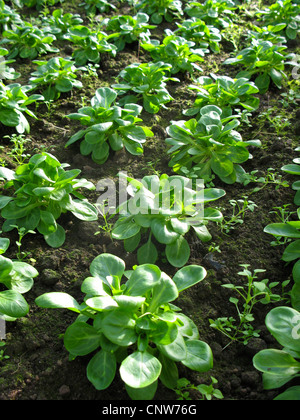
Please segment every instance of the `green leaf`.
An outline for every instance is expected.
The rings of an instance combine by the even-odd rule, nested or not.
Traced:
[[[300,371],[300,363],[295,360],[291,355],[283,351],[275,349],[265,349],[267,350],[262,350],[254,356],[253,360],[253,364],[256,369],[262,372],[267,373],[271,375],[276,375],[284,376],[291,379],[295,375]]]
[[[299,401],[300,399],[300,386],[294,386],[289,388],[281,394],[274,398],[274,400],[283,400],[285,401],[290,400]]]
[[[135,223],[131,220],[129,222],[121,223],[116,226],[112,231],[112,238],[120,240],[128,239],[131,238],[136,235],[140,232],[141,227]]]
[[[296,238],[300,238],[300,231],[295,228],[287,223],[274,223],[265,227],[264,232],[271,234],[275,236],[284,237]]]
[[[72,210],[70,210],[74,216],[81,220],[86,221],[94,221],[98,220],[98,212],[96,208],[91,204],[87,201],[82,200],[78,199],[72,199]]]
[[[137,341],[137,335],[135,331],[135,321],[131,315],[131,314],[122,309],[117,309],[112,312],[110,312],[103,318],[102,323],[102,332],[111,342],[116,344],[120,346],[129,346],[133,344]]]
[[[177,386],[177,382],[179,378],[178,370],[175,362],[167,357],[166,357],[161,353],[160,352],[159,359],[162,365],[162,369],[161,374],[159,378],[162,381],[163,385],[170,389],[175,389]]]
[[[148,311],[154,313],[158,307],[165,303],[171,302],[178,298],[179,293],[176,286],[173,280],[166,274],[162,272],[160,282],[155,285],[152,291],[152,298],[148,307]]]
[[[45,240],[48,245],[53,248],[57,248],[61,247],[64,243],[66,238],[65,231],[63,227],[57,224],[57,230],[54,232],[47,235],[44,235]]]
[[[152,289],[156,285],[160,282],[161,276],[161,272],[159,268],[155,265],[149,264],[144,264],[139,266],[134,270],[126,284],[126,288],[125,291],[126,295],[135,296],[143,296],[147,291]]]
[[[0,254],[2,254],[6,252],[9,247],[10,243],[10,240],[7,238],[0,238]]]
[[[202,341],[196,340],[187,340],[186,344],[187,350],[187,357],[181,362],[187,367],[198,372],[206,372],[213,368],[213,357],[211,349],[208,344]]]
[[[255,84],[258,88],[260,92],[260,94],[264,94],[268,90],[270,83],[270,78],[268,74],[266,73],[261,73],[255,80]]]
[[[1,281],[1,280],[8,276],[13,269],[13,261],[8,258],[4,257],[0,255],[0,283]]]
[[[175,267],[181,267],[185,265],[189,259],[190,255],[190,248],[188,243],[184,237],[183,236],[179,236],[177,240],[174,242],[166,246],[166,255],[169,262],[169,263]]]
[[[86,304],[93,309],[97,311],[109,311],[113,309],[118,307],[118,305],[116,301],[110,296],[97,296],[86,300]]]
[[[107,279],[108,277],[117,276],[120,280],[124,274],[125,268],[125,264],[123,260],[116,256],[111,254],[104,253],[95,258],[92,262],[90,266],[90,271],[93,276],[100,279],[104,282],[109,286],[111,285]]]
[[[271,333],[282,346],[295,351],[300,351],[300,313],[294,309],[289,307],[278,307],[273,309],[267,314],[266,321],[266,325],[268,329]]]
[[[110,291],[111,291],[110,287],[105,283],[98,277],[87,277],[83,282],[81,286],[81,291],[86,294],[90,296],[103,296],[110,295]]]
[[[144,388],[149,386],[157,380],[161,372],[161,364],[158,359],[148,352],[147,351],[143,352],[136,351],[127,357],[122,363],[120,369],[120,375],[122,379],[126,384],[132,388]]]
[[[116,357],[113,353],[106,351],[102,350],[95,354],[88,364],[87,369],[87,378],[93,385],[97,390],[104,390],[110,386],[115,376],[117,366]]]
[[[271,68],[270,72],[270,76],[275,85],[279,88],[281,88],[282,81],[283,77],[281,73],[282,72],[277,71],[275,68]]]
[[[148,241],[138,249],[137,256],[137,257],[139,264],[144,264],[148,263],[153,264],[157,261],[158,255],[157,249],[151,240],[151,237],[149,237]]]
[[[106,109],[110,107],[117,97],[117,92],[111,88],[105,87],[106,88],[101,88],[97,89],[95,96],[96,99],[98,103],[97,105]]]
[[[300,284],[300,260],[298,261],[294,264],[293,271],[293,277],[294,281],[296,284]]]
[[[140,242],[141,238],[141,235],[140,230],[136,235],[130,238],[124,240],[124,247],[127,252],[134,252],[138,246]]]
[[[19,292],[12,290],[7,290],[0,292],[0,315],[3,314],[9,317],[16,318],[20,318],[26,316],[29,311],[29,307],[26,301],[23,296]]]
[[[300,258],[300,240],[296,240],[288,245],[285,250],[283,254],[282,259],[287,262],[292,261],[296,259]]]
[[[64,337],[64,344],[66,348],[72,355],[79,356],[83,356],[88,354],[95,350],[99,347],[100,343],[100,336],[97,330],[93,327],[83,322],[78,321],[70,325],[65,332]]]
[[[161,353],[172,360],[177,361],[181,361],[186,359],[187,355],[187,348],[185,342],[185,341],[180,333],[178,333],[176,340],[171,343],[167,345],[163,345],[159,346],[158,347]]]
[[[158,382],[157,380],[150,385],[146,387],[140,388],[133,388],[125,384],[125,388],[129,396],[132,400],[142,400],[144,401],[153,399],[157,390]]]
[[[35,302],[39,307],[44,308],[59,308],[68,309],[78,313],[80,313],[81,308],[77,301],[71,296],[69,294],[62,292],[51,292],[42,295],[37,298],[36,298]]]
[[[201,281],[205,278],[207,273],[205,269],[205,268],[202,267],[197,265],[190,265],[185,267],[184,267],[177,271],[173,278],[173,280],[177,286],[178,292],[181,292],[186,289],[196,284]]]
[[[219,176],[222,177],[226,177],[230,175],[233,171],[233,162],[225,156],[219,155],[214,154],[211,160],[211,167],[214,172]]]
[[[151,224],[151,229],[155,237],[158,241],[159,242],[163,244],[170,244],[176,240],[180,236],[179,233],[175,232],[172,227],[171,223],[162,218],[154,218]]]

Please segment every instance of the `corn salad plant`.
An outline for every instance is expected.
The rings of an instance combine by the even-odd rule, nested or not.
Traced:
[[[161,61],[172,65],[171,74],[175,74],[179,72],[188,72],[192,74],[195,71],[203,72],[197,63],[205,61],[203,60],[204,53],[201,48],[192,48],[197,45],[192,41],[188,41],[184,38],[180,36],[176,36],[172,31],[166,29],[166,35],[162,43],[157,40],[151,40],[148,42],[143,42],[141,45],[142,48],[149,52],[154,62],[159,62]]]
[[[42,28],[47,32],[55,35],[57,39],[62,40],[67,33],[69,29],[75,26],[82,25],[83,21],[79,14],[64,13],[63,9],[60,8],[53,11],[51,16],[44,16],[41,18]]]
[[[117,53],[117,46],[108,41],[112,38],[116,36],[114,34],[108,35],[102,31],[94,31],[83,25],[77,25],[68,29],[68,32],[64,35],[64,39],[68,40],[75,45],[75,49],[72,54],[72,58],[73,57],[77,66],[83,66],[90,62],[96,64],[100,62],[101,58],[101,54],[105,53],[109,53],[111,56],[115,57]]]
[[[111,10],[116,10],[117,8],[111,1],[101,0],[84,0],[83,2],[78,5],[82,6],[85,10],[88,15],[94,15],[99,14],[99,12],[103,13]]]
[[[153,0],[150,2],[147,0],[138,0],[135,6],[138,10],[148,14],[151,18],[151,22],[158,24],[162,23],[164,19],[168,22],[172,22],[176,18],[180,19],[183,16],[182,1],[178,0]]]
[[[17,83],[6,85],[0,82],[0,122],[6,126],[15,127],[17,132],[21,134],[25,132],[29,133],[30,129],[29,123],[25,115],[26,114],[33,118],[37,119],[36,115],[28,108],[29,105],[45,99],[42,95],[35,94],[28,96],[27,94],[30,90],[32,86],[22,86]]]
[[[181,22],[175,22],[178,28],[174,31],[175,35],[179,35],[187,40],[194,42],[197,47],[202,49],[206,54],[211,52],[216,53],[220,53],[220,48],[219,44],[222,40],[222,36],[218,28],[211,25],[207,25],[204,21],[195,17],[190,18]]]
[[[300,24],[299,5],[296,1],[292,0],[279,0],[264,9],[258,11],[256,14],[260,21],[267,25],[284,25],[281,29],[281,33],[288,39],[296,39],[297,36],[300,30]]]
[[[112,88],[116,90],[120,96],[126,94],[128,94],[120,99],[119,103],[123,105],[129,102],[137,102],[141,101],[145,110],[152,114],[159,112],[161,107],[165,108],[167,103],[173,100],[173,98],[167,89],[167,82],[171,81],[175,82],[179,82],[179,79],[171,77],[167,77],[167,74],[171,72],[173,65],[162,62],[157,62],[155,63],[135,63],[126,67],[124,70],[122,70],[117,78],[118,83],[112,85]]]
[[[125,147],[128,152],[134,155],[139,155],[143,154],[143,145],[146,141],[147,137],[153,137],[152,131],[146,127],[137,125],[143,120],[139,116],[142,111],[142,107],[136,104],[126,104],[125,109],[115,104],[117,97],[117,92],[110,88],[98,88],[95,95],[91,100],[91,106],[87,106],[79,109],[77,113],[70,114],[68,117],[79,121],[83,125],[88,128],[80,130],[72,136],[66,144],[67,147],[81,139],[80,149],[81,153],[86,156],[91,154],[93,161],[99,164],[103,164],[109,158],[110,149],[117,151]]]
[[[46,7],[50,7],[62,2],[64,0],[18,0],[20,7],[25,6],[25,7],[34,8],[37,10],[41,10]]]
[[[17,25],[21,25],[23,22],[21,17],[16,11],[16,10],[5,4],[6,3],[2,0],[0,2],[0,28],[1,32],[12,28],[12,26]]]
[[[225,65],[239,65],[244,67],[245,69],[239,72],[236,77],[238,78],[243,77],[250,79],[255,76],[254,84],[258,87],[261,94],[266,93],[270,85],[271,79],[279,90],[282,86],[282,81],[287,78],[285,71],[285,65],[290,63],[286,60],[295,56],[292,54],[287,55],[285,51],[288,47],[284,46],[276,45],[269,41],[262,41],[253,39],[251,45],[242,50],[233,58],[226,59],[223,63]]]
[[[12,59],[18,57],[18,56],[23,59],[34,59],[41,55],[51,53],[55,53],[60,52],[58,48],[51,46],[56,39],[54,35],[50,34],[28,22],[25,22],[20,25],[15,25],[13,29],[8,29],[2,33],[3,38],[0,43],[0,44],[8,47],[10,52],[7,59]]]
[[[156,25],[149,25],[149,16],[145,13],[139,12],[135,16],[127,15],[119,15],[104,19],[101,23],[101,27],[104,27],[106,31],[115,33],[114,43],[117,47],[119,52],[125,49],[126,44],[130,44],[137,41],[143,41],[150,40],[151,33],[150,30],[156,28]]]
[[[205,182],[210,182],[216,174],[224,183],[231,184],[237,182],[243,182],[243,175],[245,171],[240,165],[252,157],[248,150],[248,146],[261,146],[260,140],[253,140],[243,141],[241,134],[235,130],[240,124],[239,120],[233,115],[222,119],[222,109],[213,105],[208,105],[200,109],[201,118],[179,121],[172,121],[167,130],[168,137],[165,142],[170,146],[168,153],[171,157],[169,165],[176,172],[185,176],[204,179]]]
[[[165,247],[166,258],[170,264],[176,267],[183,267],[190,258],[190,247],[188,242],[184,237],[191,228],[200,240],[206,242],[212,239],[207,227],[210,220],[215,222],[223,218],[222,212],[210,207],[204,208],[205,204],[216,200],[226,195],[224,190],[213,188],[209,189],[199,188],[199,191],[194,191],[188,178],[177,176],[169,177],[165,174],[158,177],[157,175],[144,177],[141,181],[128,177],[125,178],[129,183],[128,191],[131,197],[127,202],[121,204],[118,210],[120,215],[112,230],[112,238],[124,241],[125,249],[129,252],[135,251],[138,247],[137,256],[139,263],[155,263],[159,256],[157,248],[152,238]],[[139,247],[142,237],[147,237],[146,243]],[[121,172],[120,177],[124,176]]]
[[[82,88],[82,83],[77,78],[76,73],[81,70],[85,70],[85,68],[79,68],[75,66],[75,62],[68,58],[58,57],[54,57],[47,61],[33,61],[34,64],[38,65],[38,69],[31,74],[29,81],[33,89],[40,89],[43,96],[46,101],[52,101],[58,99],[62,93],[69,92],[74,88]]]
[[[222,109],[222,116],[228,116],[232,115],[233,111],[238,112],[238,108],[252,112],[258,109],[260,102],[259,98],[255,96],[259,91],[255,84],[246,78],[241,78],[233,79],[227,76],[219,76],[211,73],[210,77],[206,76],[202,76],[196,79],[194,84],[193,84],[188,87],[198,95],[193,105],[190,109],[183,111],[184,115],[191,116],[201,116],[200,112],[203,107],[207,105],[214,105]]]
[[[199,2],[189,1],[186,6],[184,10],[187,15],[191,17],[196,17],[202,20],[206,23],[215,27],[220,28],[226,28],[232,25],[232,20],[234,16],[234,13],[237,7],[234,1],[230,0],[207,0],[204,2]]]
[[[152,264],[145,264],[133,267],[133,270],[125,270],[125,262],[112,254],[102,254],[95,258],[90,265],[91,276],[84,280],[81,290],[85,295],[83,303],[79,304],[71,295],[64,293],[47,293],[36,298],[36,304],[43,308],[66,308],[78,314],[77,320],[66,329],[64,336],[64,344],[72,359],[93,353],[86,370],[88,379],[98,391],[109,387],[114,379],[119,365],[119,374],[131,399],[151,400],[155,395],[159,379],[167,388],[174,389],[179,378],[177,363],[181,362],[186,367],[196,372],[208,372],[213,366],[213,358],[211,349],[207,344],[199,339],[199,333],[193,321],[182,313],[180,309],[172,303],[182,291],[202,281],[206,275],[205,268],[195,265],[187,266],[178,271],[172,279],[157,266]]]
[[[5,220],[2,227],[3,232],[9,232],[15,228],[35,231],[36,228],[49,246],[55,248],[62,246],[65,241],[65,229],[56,222],[63,213],[70,212],[80,220],[93,221],[98,219],[97,209],[85,199],[83,195],[77,191],[81,188],[96,189],[93,184],[84,179],[76,179],[81,171],[76,169],[72,170],[64,170],[69,165],[60,163],[55,157],[48,153],[42,152],[31,157],[28,163],[21,165],[14,171],[4,167],[0,167],[0,178],[6,181],[2,188],[8,191],[12,190],[13,195],[0,195],[0,201],[1,217]]]

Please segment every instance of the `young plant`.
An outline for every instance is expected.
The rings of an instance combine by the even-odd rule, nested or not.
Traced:
[[[211,25],[218,28],[226,28],[232,25],[232,19],[237,8],[235,2],[231,0],[207,0],[203,3],[191,1],[189,1],[184,11],[187,15],[191,17],[195,17],[202,20],[207,24]]]
[[[13,9],[9,6],[5,4],[4,0],[0,0],[0,27],[1,33],[6,30],[10,29],[15,25],[22,25],[23,21],[20,15]]]
[[[175,22],[178,28],[174,31],[175,35],[179,35],[187,40],[194,42],[197,47],[202,49],[206,53],[212,52],[216,53],[220,53],[220,48],[219,44],[222,40],[222,36],[219,30],[215,27],[211,25],[207,25],[204,21],[195,17],[185,20],[182,22]]]
[[[179,270],[172,279],[155,265],[147,264],[136,266],[133,270],[125,271],[125,262],[112,254],[102,254],[94,259],[90,267],[91,277],[86,278],[82,284],[81,290],[85,295],[84,301],[81,305],[71,296],[65,293],[47,293],[38,297],[35,303],[41,308],[66,308],[78,314],[78,318],[66,330],[64,336],[64,344],[72,359],[78,356],[86,356],[95,351],[87,366],[87,377],[97,390],[104,390],[110,386],[116,375],[118,363],[120,363],[119,374],[131,399],[151,400],[155,395],[159,379],[165,387],[174,389],[179,378],[176,362],[180,362],[186,367],[200,373],[209,371],[213,366],[213,357],[210,347],[204,342],[199,340],[199,333],[193,321],[181,312],[180,308],[172,304],[182,291],[202,281],[207,274],[202,266],[191,265]]]
[[[17,134],[12,134],[12,136],[5,136],[2,138],[8,138],[10,141],[14,146],[11,151],[6,154],[10,155],[16,164],[21,165],[30,157],[30,154],[26,153],[26,148],[25,144],[30,142],[31,140],[24,135],[23,134],[15,135]]]
[[[227,76],[219,76],[211,73],[210,77],[206,76],[202,76],[196,79],[194,84],[189,86],[189,89],[193,90],[198,95],[193,105],[190,109],[184,111],[184,115],[191,116],[200,115],[201,108],[207,105],[213,105],[217,106],[223,110],[222,116],[228,116],[232,115],[233,111],[237,111],[237,108],[246,110],[252,112],[258,109],[260,101],[258,97],[253,95],[258,94],[259,90],[255,84],[246,78],[241,78],[233,79]]]
[[[17,0],[21,3],[21,7],[26,6],[24,7],[34,8],[38,10],[43,10],[41,9],[49,7],[53,6],[59,2],[62,2],[62,0]]]
[[[151,16],[151,21],[156,24],[161,24],[164,18],[168,22],[172,22],[175,18],[179,19],[183,16],[182,1],[178,0],[151,0],[151,3],[147,0],[139,0],[135,6],[139,10]]]
[[[171,30],[166,30],[167,35],[161,45],[158,40],[151,40],[148,42],[142,42],[141,47],[150,53],[154,62],[164,62],[170,64],[172,67],[170,71],[172,75],[181,72],[188,72],[192,74],[196,70],[201,72],[202,70],[197,63],[203,62],[204,51],[200,48],[194,49],[195,43],[191,41],[187,41],[184,37],[176,36]]]
[[[283,348],[282,350],[277,349],[268,349],[262,350],[255,355],[253,359],[253,364],[256,369],[263,373],[263,383],[264,389],[269,390],[279,389],[294,379],[300,377],[300,313],[295,309],[288,307],[278,307],[271,310],[266,317],[266,326],[272,335]],[[300,397],[300,386],[295,385],[288,388],[283,392],[277,396],[274,400],[294,400],[299,401]]]
[[[257,206],[253,201],[249,200],[247,196],[245,196],[241,199],[236,200],[234,199],[229,200],[229,202],[233,208],[231,217],[225,218],[225,217],[218,223],[220,224],[222,233],[228,234],[239,224],[243,224],[244,222],[245,212],[249,211],[253,212]]]
[[[14,261],[1,255],[0,256],[0,284],[4,286],[8,290],[0,291],[0,318],[6,321],[14,321],[18,318],[24,317],[29,311],[29,307],[23,295],[33,287],[34,280],[33,279],[39,275],[38,271],[32,266],[26,263],[19,261]],[[1,238],[0,243],[0,254],[5,253],[9,246],[10,242],[8,238]]]
[[[102,53],[108,53],[114,57],[116,56],[117,52],[117,46],[109,42],[110,39],[115,37],[115,34],[108,35],[104,32],[100,31],[92,31],[87,27],[83,25],[78,25],[69,29],[67,33],[63,38],[72,42],[76,47],[72,55],[74,59],[77,66],[83,66],[90,62],[96,64],[100,62]]]
[[[38,65],[38,69],[31,74],[29,81],[31,84],[33,89],[42,88],[42,94],[46,101],[52,101],[58,99],[62,93],[69,92],[74,88],[82,88],[82,84],[77,78],[76,73],[82,69],[75,66],[75,64],[71,59],[60,57],[54,57],[47,61],[34,61],[32,62]]]
[[[251,171],[250,173],[245,173],[243,176],[243,180],[242,182],[244,186],[246,186],[253,182],[254,183],[258,183],[263,185],[254,188],[251,193],[255,193],[270,185],[275,185],[275,191],[282,187],[283,188],[287,188],[289,187],[289,183],[285,180],[283,178],[281,174],[278,174],[274,168],[269,168],[268,167],[267,172],[264,176],[261,176],[257,177],[258,170]]]
[[[125,104],[129,102],[137,102],[141,101],[145,110],[152,114],[158,113],[161,107],[166,108],[165,104],[173,100],[173,98],[168,91],[166,87],[168,81],[179,82],[179,79],[165,76],[172,70],[172,65],[162,62],[158,62],[154,63],[136,63],[128,66],[123,70],[120,73],[117,79],[118,83],[111,86],[121,95],[128,93],[133,93],[128,95],[127,95],[120,100],[120,104]]]
[[[178,396],[177,400],[191,400],[194,399],[190,397],[190,392],[195,391],[201,394],[201,398],[197,398],[197,400],[212,400],[213,398],[220,399],[224,398],[222,392],[214,387],[218,382],[214,377],[211,377],[211,384],[209,385],[201,384],[196,386],[189,381],[188,379],[184,378],[180,378],[177,382],[177,386],[174,390]]]
[[[110,9],[117,10],[117,7],[110,1],[111,2],[104,0],[84,0],[83,2],[79,4],[79,6],[83,6],[88,15],[95,15],[99,13],[99,12],[104,13],[110,11]]]
[[[253,38],[259,41],[268,41],[273,43],[274,44],[286,44],[286,41],[287,42],[285,37],[281,35],[281,31],[286,26],[283,24],[279,24],[275,25],[270,25],[262,27],[254,25],[251,26],[253,29],[248,32],[248,34],[247,41],[252,42]]]
[[[9,29],[3,32],[3,38],[0,43],[1,44],[8,45],[10,52],[7,59],[12,59],[18,57],[25,59],[34,59],[43,54],[60,52],[59,50],[51,45],[56,39],[56,37],[33,25],[28,22],[26,22],[19,26],[17,24],[13,29]]]
[[[125,49],[126,44],[130,44],[137,41],[144,40],[142,41],[149,40],[151,35],[150,29],[154,29],[157,27],[154,25],[149,25],[149,16],[145,13],[139,12],[135,16],[127,15],[119,15],[104,19],[101,23],[101,28],[102,26],[108,31],[114,33],[116,37],[114,43],[117,47],[119,52]]]
[[[199,191],[192,190],[192,181],[186,178],[178,176],[169,177],[164,173],[160,178],[156,175],[144,177],[140,182],[121,173],[120,176],[130,183],[127,189],[132,198],[119,206],[120,215],[112,231],[112,238],[124,241],[124,247],[129,252],[135,251],[138,247],[137,256],[139,264],[146,263],[155,263],[158,258],[158,252],[156,246],[152,241],[152,235],[159,244],[165,245],[165,251],[168,262],[175,267],[183,267],[190,258],[190,246],[184,237],[191,228],[199,239],[206,242],[212,238],[207,228],[208,221],[219,221],[222,217],[222,213],[213,208],[204,208],[206,203],[217,200],[225,195],[225,191],[218,189],[204,189],[202,185],[197,187]],[[143,234],[148,238],[146,243],[139,247]]]
[[[69,211],[76,217],[81,220],[92,221],[98,219],[97,209],[84,198],[77,190],[81,188],[86,188],[90,190],[95,189],[94,185],[84,179],[76,179],[81,171],[76,169],[65,171],[67,164],[62,164],[53,156],[45,152],[32,156],[28,163],[20,166],[14,171],[7,168],[0,168],[0,177],[8,181],[4,185],[4,189],[8,190],[13,189],[13,196],[0,196],[0,206],[2,219],[5,219],[2,228],[4,232],[11,231],[14,227],[23,228],[27,231],[37,229],[39,233],[43,235],[45,240],[48,245],[54,248],[62,246],[65,241],[65,231],[63,227],[57,223],[57,219],[64,213]]]
[[[148,136],[153,136],[152,131],[145,127],[136,125],[143,120],[138,117],[142,111],[142,107],[135,104],[127,104],[126,109],[114,104],[117,97],[117,92],[110,88],[99,88],[91,101],[91,106],[86,106],[78,110],[78,113],[71,114],[67,117],[80,121],[82,125],[88,127],[79,131],[72,136],[66,144],[66,147],[81,139],[80,152],[86,156],[92,154],[92,159],[99,164],[103,164],[109,158],[110,148],[114,151],[121,150],[124,146],[128,152],[134,155],[141,155],[143,152],[143,144]]]
[[[261,22],[268,25],[282,25],[281,32],[288,39],[296,39],[300,29],[299,3],[297,1],[285,0],[279,0],[262,10],[259,10],[256,14]]]
[[[227,59],[222,63],[225,65],[238,65],[242,66],[246,69],[241,71],[236,76],[237,78],[244,77],[251,79],[252,76],[256,76],[255,81],[255,85],[258,87],[261,94],[265,93],[268,89],[271,81],[280,89],[282,85],[282,81],[287,78],[285,71],[285,64],[289,64],[286,59],[295,57],[292,54],[288,55],[285,54],[286,46],[275,45],[268,41],[262,41],[253,39],[251,45],[237,53],[236,57]]]
[[[240,265],[245,269],[237,274],[247,277],[247,282],[246,286],[237,286],[233,284],[225,284],[221,286],[234,291],[238,294],[239,298],[232,297],[228,300],[235,305],[238,316],[238,322],[232,317],[229,318],[225,317],[219,318],[216,320],[209,319],[211,327],[216,329],[227,336],[230,340],[230,342],[226,347],[234,341],[240,342],[247,346],[250,339],[254,337],[259,337],[259,331],[254,329],[252,324],[255,320],[253,313],[253,307],[259,303],[264,304],[268,304],[272,302],[277,302],[282,299],[280,295],[276,294],[271,290],[279,284],[278,282],[269,283],[268,279],[257,281],[258,275],[256,274],[265,272],[265,270],[258,269],[254,270],[254,273],[248,270],[249,265]],[[282,285],[286,286],[287,282]]]
[[[226,118],[222,118],[222,109],[213,105],[204,106],[200,111],[201,117],[199,120],[193,119],[186,121],[173,121],[166,131],[170,137],[166,139],[166,143],[171,146],[167,153],[171,155],[169,165],[174,171],[189,177],[200,178],[207,182],[213,180],[213,174],[217,175],[222,181],[228,184],[232,184],[235,182],[242,182],[242,176],[245,171],[241,166],[242,163],[247,161],[251,156],[247,148],[249,146],[260,146],[260,140],[243,141],[241,135],[235,129],[240,124],[235,115]]]
[[[27,114],[31,117],[37,119],[37,118],[33,112],[27,108],[27,106],[40,100],[44,100],[44,97],[36,94],[28,96],[27,93],[31,88],[31,86],[22,86],[16,83],[12,84],[6,85],[0,82],[0,122],[5,125],[11,127],[15,127],[17,132],[21,134],[25,132],[29,133],[30,129],[30,126],[25,114]]]
[[[4,348],[6,344],[4,342],[0,341],[0,362],[2,361],[10,358],[10,356],[6,355],[5,354],[5,348]]]
[[[65,13],[64,14],[63,9],[55,9],[50,17],[48,16],[42,18],[42,27],[46,32],[54,34],[56,38],[60,40],[64,39],[64,35],[67,34],[68,30],[75,26],[83,24],[83,20],[79,14]]]

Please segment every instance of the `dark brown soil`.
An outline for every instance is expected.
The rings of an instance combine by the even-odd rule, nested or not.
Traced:
[[[82,222],[67,214],[60,221],[67,231],[66,243],[59,249],[50,249],[39,234],[25,236],[22,250],[30,253],[29,257],[39,273],[32,290],[25,295],[31,309],[28,316],[7,325],[5,353],[10,358],[0,361],[0,400],[91,400],[104,401],[113,400],[126,401],[130,400],[118,375],[107,391],[97,392],[86,378],[86,367],[89,357],[83,357],[69,362],[68,354],[63,345],[63,333],[76,317],[66,310],[42,310],[35,305],[34,299],[45,292],[64,291],[78,299],[82,298],[80,290],[82,281],[89,275],[89,265],[96,256],[104,252],[112,253],[124,259],[128,269],[137,263],[135,254],[126,253],[121,242],[114,241],[103,231],[95,236],[104,222]],[[231,293],[220,286],[227,283],[241,284],[241,277],[237,275],[241,264],[249,264],[252,271],[258,268],[266,270],[264,278],[281,282],[291,278],[291,267],[281,260],[283,246],[270,246],[272,238],[263,232],[265,226],[275,220],[272,209],[293,202],[294,190],[270,184],[253,194],[254,183],[244,187],[240,184],[226,185],[215,179],[215,186],[226,189],[226,196],[216,204],[224,209],[223,213],[226,219],[230,218],[233,209],[228,200],[249,196],[257,206],[254,212],[247,212],[243,224],[238,225],[227,235],[221,232],[220,227],[211,223],[209,227],[214,239],[209,243],[202,243],[191,234],[188,239],[191,246],[190,264],[204,265],[208,273],[205,280],[182,294],[176,303],[198,326],[201,338],[211,346],[214,356],[214,367],[208,374],[202,375],[179,366],[180,375],[189,379],[193,384],[210,383],[210,375],[218,380],[217,388],[223,393],[225,400],[272,400],[278,391],[263,391],[261,375],[253,367],[252,358],[261,349],[277,345],[264,326],[265,316],[274,305],[258,305],[254,311],[254,328],[261,330],[260,338],[255,338],[246,346],[242,344],[232,344],[224,349],[228,342],[226,337],[210,327],[209,320],[224,316],[236,316],[235,308],[229,301]],[[33,154],[44,149],[56,156],[60,161],[82,170],[81,176],[97,184],[100,179],[110,177],[117,180],[117,173],[122,170],[137,178],[157,172],[171,174],[166,153],[165,130],[172,120],[182,119],[182,111],[192,96],[187,88],[191,81],[185,74],[179,74],[182,83],[167,86],[175,99],[166,110],[162,110],[156,116],[143,113],[144,124],[152,128],[155,136],[146,143],[144,156],[137,158],[125,152],[113,153],[105,164],[100,167],[79,153],[79,143],[66,149],[65,144],[72,134],[81,126],[66,116],[81,107],[83,100],[87,103],[98,87],[110,85],[121,70],[129,64],[150,59],[145,53],[138,56],[138,45],[132,44],[114,58],[107,56],[102,58],[97,77],[81,78],[85,88],[61,96],[48,110],[45,105],[40,105],[37,111],[38,121],[31,120],[30,142],[26,152]],[[253,158],[243,165],[247,173],[256,170],[265,175],[269,167],[275,169],[277,179],[281,176],[291,184],[294,179],[280,171],[282,165],[290,163],[297,154],[293,151],[299,143],[296,112],[297,106],[293,105],[281,109],[280,94],[288,91],[287,81],[281,91],[273,87],[262,97],[259,111],[251,118],[251,126],[242,125],[243,139],[259,138],[262,143],[262,148],[252,150]],[[272,124],[260,126],[258,115],[272,106],[277,106],[292,123],[279,135]],[[203,66],[203,74],[209,74],[218,64],[220,73],[234,75],[234,68],[226,69],[219,64],[230,54],[223,49],[220,55],[209,55]],[[34,67],[31,62],[18,59],[15,67],[22,70],[21,83],[26,83]],[[154,400],[176,400],[176,393],[160,385]],[[1,155],[9,167],[14,167],[13,161],[7,154],[11,146],[7,140],[3,139]],[[8,236],[12,242],[6,256],[12,258],[16,256],[16,233],[12,232]],[[63,10],[84,14],[82,8],[65,0]],[[167,265],[162,254],[157,264],[171,276],[177,270]],[[15,131],[0,125],[0,138]],[[86,197],[92,202],[96,202],[98,192],[86,192]],[[66,56],[71,46],[66,43],[60,53]],[[215,252],[209,247],[213,244],[220,247],[221,253]],[[192,399],[197,400],[200,394],[191,393]],[[32,10],[24,10],[27,17],[32,14]],[[165,22],[160,31],[170,25]]]

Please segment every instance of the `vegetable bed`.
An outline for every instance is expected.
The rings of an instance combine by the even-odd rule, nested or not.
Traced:
[[[94,400],[98,401],[163,400],[300,400],[300,303],[299,90],[299,1],[232,1],[133,1],[19,0],[11,3],[0,0],[0,140],[1,220],[0,263],[0,400]],[[110,186],[123,196],[128,185],[128,204],[119,208],[120,213],[108,212],[103,195]],[[190,180],[201,181],[201,194],[195,193]],[[178,198],[171,182],[183,188],[184,195]],[[162,194],[171,191],[167,201]]]

